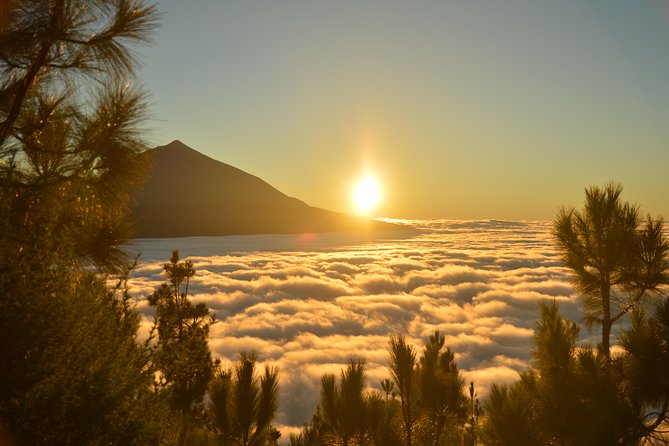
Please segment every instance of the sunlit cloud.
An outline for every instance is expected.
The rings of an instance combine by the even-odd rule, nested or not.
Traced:
[[[519,372],[530,365],[533,333],[541,302],[557,301],[566,317],[579,321],[578,298],[569,280],[568,270],[561,266],[551,240],[549,223],[487,221],[473,222],[412,222],[422,229],[403,238],[363,240],[332,236],[317,249],[286,248],[296,236],[261,236],[266,248],[260,250],[256,239],[249,237],[249,250],[244,250],[244,237],[233,237],[228,248],[224,239],[215,239],[221,255],[208,255],[211,250],[180,253],[194,262],[197,272],[188,286],[193,300],[206,303],[219,321],[211,328],[210,347],[214,355],[225,362],[234,360],[240,350],[256,350],[260,362],[280,367],[280,423],[284,432],[309,420],[317,404],[321,374],[339,372],[351,358],[365,358],[369,385],[378,388],[380,380],[387,377],[387,345],[390,334],[404,334],[420,353],[426,340],[438,329],[445,337],[447,346],[453,349],[465,379],[475,381],[478,394],[484,396],[491,383],[513,382]],[[143,299],[163,281],[162,266],[169,254],[171,240],[164,240],[164,259],[141,263],[131,277],[132,291],[139,296],[138,307],[144,316],[141,333],[147,336],[152,318],[151,309]],[[157,244],[153,240],[152,257],[158,258]]]

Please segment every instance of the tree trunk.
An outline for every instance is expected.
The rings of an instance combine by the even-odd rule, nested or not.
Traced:
[[[610,302],[610,284],[608,277],[602,281],[602,307],[603,311],[602,320],[602,350],[605,356],[608,358],[610,357],[610,335],[612,326]]]
[[[602,324],[602,350],[605,356],[608,358],[610,357],[610,335],[612,327],[612,321],[608,318],[605,317]]]
[[[185,412],[183,410],[181,416],[182,419],[181,428],[178,439],[177,444],[179,446],[184,446],[188,425],[187,427],[188,422],[188,418]]]
[[[411,408],[409,404],[408,397],[406,396],[406,392],[402,392],[400,389],[400,394],[402,413],[403,422],[406,434],[406,446],[412,446],[412,436],[411,432],[412,428],[411,417]]]
[[[445,422],[440,417],[437,421],[436,423],[435,430],[435,446],[439,446],[441,442],[441,437]]]

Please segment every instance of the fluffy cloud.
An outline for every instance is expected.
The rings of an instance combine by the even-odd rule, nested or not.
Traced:
[[[197,272],[189,284],[192,299],[206,303],[220,321],[212,327],[210,345],[214,354],[225,362],[234,360],[240,350],[255,350],[261,363],[279,366],[280,372],[280,422],[285,432],[308,421],[318,401],[320,377],[325,373],[338,374],[351,358],[366,358],[369,385],[379,388],[379,381],[387,376],[387,345],[390,334],[405,334],[418,350],[436,329],[446,337],[446,345],[454,350],[465,378],[475,382],[478,394],[483,396],[492,382],[512,382],[520,370],[528,367],[539,302],[558,301],[565,316],[579,321],[578,299],[569,279],[569,271],[561,266],[550,239],[550,222],[506,222],[493,220],[472,222],[436,221],[412,221],[420,230],[403,233],[392,239],[385,235],[329,234],[305,236],[275,235],[153,240],[140,240],[132,249],[147,253],[131,278],[131,286],[138,299],[138,307],[144,315],[141,333],[148,333],[152,316],[144,298],[164,280],[162,265],[174,248],[194,262]]]

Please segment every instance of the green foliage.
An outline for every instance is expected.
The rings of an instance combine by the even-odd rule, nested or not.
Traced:
[[[352,361],[342,372],[339,380],[333,375],[324,375],[321,380],[321,396],[318,410],[310,427],[306,428],[302,436],[292,438],[296,444],[311,444],[306,441],[313,441],[314,437],[319,440],[314,444],[335,445],[400,445],[401,441],[398,422],[398,406],[395,400],[377,391],[366,391],[366,382],[364,360]]]
[[[464,393],[464,381],[460,375],[454,360],[454,353],[448,348],[443,350],[445,339],[438,331],[429,338],[419,362],[418,376],[419,388],[419,407],[421,416],[420,439],[420,444],[437,446],[448,440],[458,438],[461,434],[460,429],[463,425],[467,414],[467,399]]]
[[[277,411],[278,369],[266,366],[261,377],[256,372],[256,357],[254,353],[242,352],[233,368],[219,371],[209,385],[209,409],[211,413],[215,430],[224,445],[259,446],[275,444],[279,434],[271,425]]]
[[[571,363],[576,344],[576,338],[579,332],[579,327],[575,323],[562,319],[555,301],[548,304],[544,303],[540,306],[541,317],[537,324],[534,338],[536,346],[533,355],[538,369],[548,372],[559,380],[563,376],[571,371]]]
[[[474,382],[470,382],[469,391],[470,397],[468,419],[464,427],[463,438],[463,444],[467,446],[473,446],[477,444],[481,436],[480,429],[480,422],[483,415],[483,409],[479,401],[478,396],[475,390],[475,386]]]
[[[366,405],[364,390],[366,386],[364,361],[351,361],[347,368],[341,372],[341,376],[338,383],[334,375],[323,375],[321,382],[321,398],[320,403],[322,419],[321,431],[325,438],[332,442],[340,442],[345,445],[354,444],[359,444],[365,440],[366,416]]]
[[[322,443],[320,442],[317,428],[316,428],[311,425],[306,425],[299,434],[290,434],[289,441],[290,446],[321,446]]]
[[[668,342],[662,336],[661,309],[650,320],[646,315],[645,296],[660,295],[669,278],[668,263],[669,243],[664,232],[663,219],[641,218],[638,207],[621,201],[622,186],[609,183],[604,189],[595,187],[587,189],[584,210],[562,209],[554,222],[554,233],[565,264],[575,272],[574,281],[583,298],[586,322],[602,324],[601,354],[585,347],[575,352],[576,327],[567,330],[560,335],[551,331],[557,315],[543,313],[537,336],[537,385],[532,394],[540,401],[548,402],[553,411],[550,420],[540,424],[543,433],[564,442],[570,439],[591,444],[636,444],[641,440],[656,437],[667,416],[666,367],[667,358],[662,346]],[[611,356],[610,337],[612,325],[631,313],[632,327],[622,330],[621,343],[624,353]]]
[[[663,311],[661,306],[652,319],[648,319],[640,312],[635,313],[634,324],[622,337],[624,352],[610,358],[602,352],[588,347],[576,348],[577,327],[562,318],[555,303],[541,305],[541,318],[536,327],[534,356],[536,368],[523,373],[520,380],[512,385],[492,386],[486,406],[485,436],[489,444],[497,445],[572,444],[638,444],[642,441],[661,437],[660,428],[667,418],[666,367],[666,338],[662,338]]]
[[[140,91],[131,85],[134,66],[131,45],[144,42],[156,23],[155,8],[144,1],[16,0],[3,4],[3,25],[0,29],[0,253],[0,328],[0,421],[19,444],[157,444],[164,412],[161,402],[155,398],[149,350],[135,340],[138,322],[124,286],[109,290],[99,272],[120,271],[127,260],[118,247],[129,235],[125,216],[132,187],[142,180],[143,163],[138,155],[144,148],[140,127],[145,107]]]
[[[578,424],[569,424],[579,421],[578,417],[582,415],[575,385],[575,360],[574,353],[577,329],[573,323],[563,320],[558,311],[557,305],[554,303],[541,305],[541,317],[535,332],[535,349],[533,353],[537,369],[523,373],[520,381],[512,385],[492,385],[486,407],[487,421],[485,430],[491,444],[507,445],[516,444],[528,445],[539,444],[570,444],[568,437],[579,430]]]
[[[369,440],[368,444],[382,446],[401,446],[402,442],[400,416],[400,407],[395,398],[387,393],[383,394],[375,390],[373,390],[366,395],[368,436]]]
[[[657,293],[661,284],[666,284],[669,276],[667,269],[667,256],[669,252],[669,243],[663,232],[663,219],[653,220],[649,215],[643,223],[638,206],[621,201],[622,186],[611,183],[602,188],[592,187],[586,190],[586,200],[582,213],[568,207],[560,210],[554,222],[554,233],[564,264],[575,272],[574,283],[582,295],[587,324],[595,322],[602,325],[602,348],[605,355],[609,356],[611,326],[630,311],[649,293]]]
[[[417,398],[416,385],[417,366],[416,353],[414,347],[407,343],[403,336],[392,336],[389,342],[389,368],[392,379],[398,391],[400,399],[405,442],[406,446],[412,446],[412,435],[417,416],[415,407]]]
[[[460,444],[467,439],[476,439],[478,421],[481,411],[472,389],[471,415],[469,432],[465,433],[469,403],[464,391],[464,382],[454,361],[454,353],[448,348],[444,349],[444,338],[437,331],[425,346],[422,357],[417,361],[415,349],[401,336],[391,336],[389,343],[389,369],[391,377],[380,381],[381,391],[367,389],[364,362],[352,360],[342,372],[339,380],[332,374],[322,376],[320,402],[310,425],[306,426],[300,436],[291,436],[291,445],[380,445],[391,446],[412,443],[440,446],[450,444]]]
[[[10,299],[0,299],[0,324],[6,337],[1,342],[0,358],[0,418],[18,443],[34,445],[61,444],[93,445],[98,444],[155,444],[159,441],[166,410],[153,391],[153,370],[150,363],[150,349],[136,342],[138,316],[130,303],[126,288],[108,289],[103,280],[90,273],[60,270],[60,276],[34,277],[34,285],[27,289],[3,279],[0,285]],[[13,300],[11,296],[20,296],[21,300]]]
[[[648,315],[645,309],[635,311],[632,318],[632,326],[623,332],[621,336],[621,345],[626,353],[622,362],[623,375],[629,380],[627,389],[628,393],[641,409],[639,420],[631,435],[657,440],[659,444],[667,439],[659,433],[663,431],[666,435],[669,416],[669,298],[666,297],[652,307],[652,315]]]
[[[141,92],[130,84],[135,64],[131,44],[145,41],[156,24],[156,9],[144,1],[85,1],[63,0],[37,1],[17,0],[8,5],[10,21],[0,32],[0,215],[0,271],[17,264],[33,263],[38,259],[46,266],[58,262],[90,262],[106,269],[117,267],[125,261],[117,247],[129,234],[125,215],[132,188],[142,181],[143,162],[137,155],[145,148],[140,129],[145,107]]]
[[[490,389],[485,408],[487,417],[484,429],[484,437],[488,445],[507,445],[530,446],[545,444],[539,440],[539,436],[535,430],[535,418],[530,404],[531,398],[527,390],[527,386],[523,384],[524,379],[511,385],[501,385],[493,384]]]
[[[211,357],[208,345],[209,328],[215,321],[204,303],[193,304],[188,298],[189,279],[195,274],[192,261],[180,261],[178,251],[173,251],[170,261],[163,266],[169,281],[161,285],[148,299],[150,305],[156,308],[154,327],[159,334],[153,360],[163,376],[160,383],[172,409],[181,415],[182,424],[179,444],[183,444],[193,417],[201,408],[203,398],[214,372],[215,364]]]

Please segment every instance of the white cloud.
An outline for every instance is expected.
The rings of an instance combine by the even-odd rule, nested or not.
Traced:
[[[131,286],[140,299],[138,307],[144,315],[141,336],[148,334],[151,310],[142,299],[165,279],[162,268],[173,246],[182,248],[182,256],[190,254],[197,271],[189,286],[193,300],[206,302],[220,321],[212,327],[210,346],[215,355],[229,362],[242,350],[256,350],[260,361],[268,361],[280,368],[280,424],[286,433],[310,419],[317,403],[322,373],[339,373],[351,358],[366,358],[369,384],[378,387],[378,381],[387,376],[387,343],[389,334],[401,333],[421,351],[423,342],[437,329],[446,337],[446,345],[452,348],[467,380],[474,380],[481,396],[492,382],[510,382],[529,364],[533,331],[541,302],[557,300],[566,316],[579,321],[578,301],[566,268],[561,267],[550,238],[551,223],[485,221],[477,222],[440,222],[418,222],[424,231],[404,234],[405,238],[389,239],[327,234],[310,239],[307,245],[298,235],[212,238],[185,239],[148,241],[152,260],[139,265],[132,275]]]

